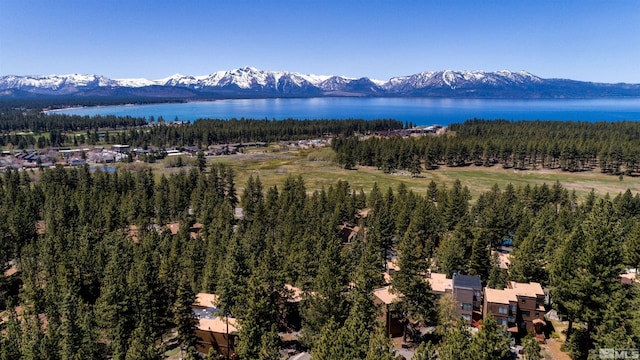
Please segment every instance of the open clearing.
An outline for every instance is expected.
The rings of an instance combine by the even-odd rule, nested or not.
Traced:
[[[274,185],[281,185],[288,176],[302,176],[309,191],[327,188],[339,180],[348,181],[352,189],[368,192],[375,182],[384,191],[390,186],[395,189],[400,183],[404,183],[408,188],[418,193],[426,193],[428,185],[432,179],[439,185],[451,186],[456,179],[469,188],[474,201],[481,192],[487,192],[495,183],[503,190],[509,182],[516,187],[546,183],[551,187],[557,180],[569,191],[575,190],[579,199],[584,199],[593,188],[597,195],[609,194],[614,196],[629,189],[634,193],[640,192],[640,178],[625,177],[621,180],[616,176],[602,174],[596,171],[571,173],[546,169],[521,171],[503,168],[499,166],[489,167],[470,166],[466,167],[441,167],[436,170],[424,171],[418,178],[413,178],[407,173],[401,172],[388,175],[373,167],[358,167],[354,170],[345,170],[331,160],[334,154],[330,148],[308,150],[276,152],[258,151],[228,156],[213,157],[208,159],[208,164],[220,163],[228,165],[235,171],[237,188],[241,191],[250,175],[259,176],[265,189]],[[165,173],[174,172],[178,169],[165,169],[158,163],[155,168]]]

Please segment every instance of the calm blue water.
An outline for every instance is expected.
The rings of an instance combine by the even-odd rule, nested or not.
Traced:
[[[93,171],[105,171],[111,173],[117,172],[115,167],[105,166],[101,166],[103,167],[92,167],[88,170]]]
[[[422,125],[440,124],[445,125],[474,118],[519,120],[616,121],[627,120],[640,121],[640,98],[624,99],[597,99],[575,100],[554,99],[536,100],[455,99],[393,98],[307,98],[303,99],[267,99],[225,100],[176,104],[131,105],[70,109],[59,111],[60,113],[78,115],[109,115],[143,117],[153,116],[157,120],[161,116],[168,121],[178,120],[191,121],[201,118],[213,118],[228,119],[232,118],[279,119],[293,118],[300,119],[346,119],[350,118],[379,119],[390,118]]]

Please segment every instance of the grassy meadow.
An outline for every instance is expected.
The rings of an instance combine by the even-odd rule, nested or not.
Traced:
[[[549,186],[558,181],[570,191],[575,190],[580,200],[584,199],[593,188],[598,195],[609,194],[613,196],[629,188],[633,193],[640,192],[640,178],[625,177],[621,179],[616,176],[602,174],[598,172],[581,172],[571,173],[558,170],[535,170],[521,171],[510,169],[504,169],[500,166],[488,167],[471,166],[458,168],[442,167],[436,170],[423,171],[418,178],[413,178],[407,173],[386,174],[373,167],[358,167],[354,170],[346,170],[338,166],[334,160],[335,156],[334,151],[328,148],[288,151],[277,151],[271,148],[252,151],[242,154],[208,158],[208,164],[221,163],[230,166],[236,173],[236,183],[240,194],[250,175],[259,176],[265,189],[274,185],[281,185],[288,176],[302,176],[309,191],[326,188],[340,180],[348,181],[353,189],[368,192],[375,182],[384,191],[390,186],[395,189],[400,183],[404,183],[408,188],[418,193],[426,193],[429,182],[433,179],[437,184],[450,186],[457,179],[470,189],[474,201],[480,193],[487,191],[496,183],[503,189],[511,182],[515,187],[547,183]],[[166,168],[163,163],[153,165],[159,174],[180,171],[176,168]]]

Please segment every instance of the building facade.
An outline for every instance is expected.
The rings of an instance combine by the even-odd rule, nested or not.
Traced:
[[[492,313],[498,323],[505,326],[511,333],[518,334],[525,334],[529,332],[533,333],[537,337],[541,336],[544,340],[544,333],[543,329],[546,324],[544,320],[545,310],[544,304],[545,298],[545,294],[540,284],[535,282],[525,283],[521,283],[510,281],[507,288],[501,290],[488,288],[484,288],[484,302],[483,311],[485,318],[488,313]]]

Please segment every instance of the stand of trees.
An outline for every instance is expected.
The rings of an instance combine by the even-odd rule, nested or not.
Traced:
[[[566,171],[583,171],[597,169],[604,173],[640,176],[640,152],[638,148],[640,136],[640,122],[597,122],[533,121],[492,121],[475,119],[459,124],[451,124],[445,136],[430,136],[409,139],[372,137],[362,141],[354,137],[336,139],[333,144],[341,164],[347,168],[355,165],[374,166],[386,172],[404,170],[418,175],[422,168],[429,170],[441,165],[454,166],[491,166],[499,164],[506,168],[533,170],[542,168],[559,169]]]
[[[386,119],[369,121],[360,119],[344,120],[340,119],[302,120],[293,119],[279,120],[233,119],[204,119],[189,123],[169,123],[162,119],[107,116],[74,116],[59,114],[47,115],[33,111],[12,108],[0,110],[0,147],[9,146],[20,149],[35,148],[44,148],[54,146],[71,146],[103,144],[128,144],[135,147],[143,147],[154,146],[160,148],[175,146],[196,146],[203,148],[213,144],[233,143],[290,141],[331,136],[350,136],[356,134],[401,129],[405,126],[402,122]]]
[[[239,198],[231,169],[217,166],[157,178],[150,172],[91,172],[86,168],[41,170],[38,181],[32,181],[29,172],[6,171],[0,178],[0,265],[18,264],[22,285],[18,294],[6,290],[2,295],[6,309],[0,358],[155,359],[161,355],[169,329],[176,328],[186,356],[193,356],[193,323],[189,308],[197,291],[218,293],[222,311],[241,320],[239,355],[246,359],[278,359],[279,331],[287,328],[284,301],[289,295],[284,284],[292,284],[306,291],[301,307],[304,343],[318,359],[353,358],[387,359],[390,353],[388,339],[376,332],[376,313],[371,292],[381,284],[385,254],[398,250],[401,269],[392,282],[403,294],[399,307],[412,322],[444,324],[444,329],[421,354],[427,358],[435,351],[444,359],[465,354],[478,359],[503,357],[505,340],[498,328],[488,323],[481,333],[471,337],[455,318],[435,315],[446,311],[446,305],[435,305],[426,295],[425,283],[416,280],[421,268],[481,275],[483,282],[498,288],[506,281],[489,252],[508,237],[516,243],[510,280],[539,281],[550,288],[556,306],[572,322],[567,345],[575,359],[586,357],[590,348],[630,347],[640,341],[639,285],[625,286],[617,278],[624,268],[638,267],[640,196],[627,193],[599,199],[592,194],[583,204],[559,184],[490,190],[470,204],[469,191],[457,182],[449,188],[432,183],[426,196],[417,195],[403,187],[382,191],[376,186],[366,193],[340,181],[324,190],[308,193],[301,178],[291,177],[277,187],[263,189],[259,178],[250,178]],[[345,223],[363,228],[347,243],[342,237],[339,226]],[[161,230],[170,220],[182,223],[176,236]],[[196,221],[204,225],[196,236],[190,235],[189,228]],[[244,218],[233,217],[237,205],[244,209]],[[494,349],[490,356],[482,349]]]

